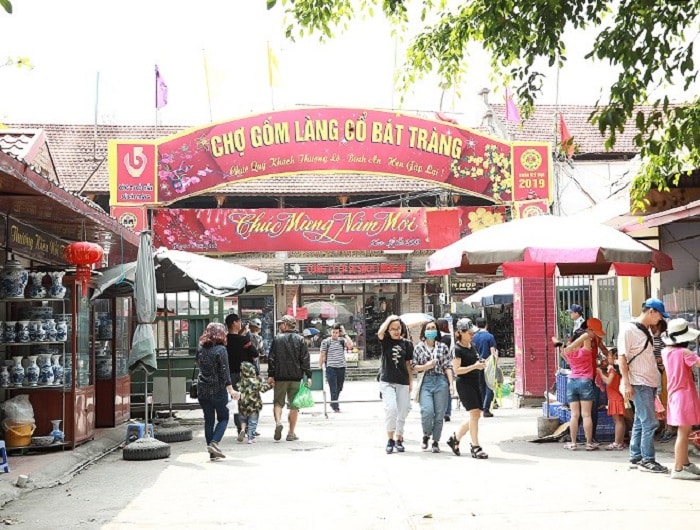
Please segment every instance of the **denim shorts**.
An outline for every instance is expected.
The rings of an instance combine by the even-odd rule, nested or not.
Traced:
[[[593,401],[594,397],[594,385],[592,379],[580,378],[568,378],[566,393],[568,402],[585,401]]]

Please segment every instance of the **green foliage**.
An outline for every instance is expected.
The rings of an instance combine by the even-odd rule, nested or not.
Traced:
[[[400,88],[404,94],[408,87],[429,73],[437,72],[442,86],[458,86],[466,73],[469,43],[478,42],[490,54],[495,80],[516,85],[516,96],[525,119],[531,114],[543,83],[542,65],[563,66],[567,59],[563,31],[600,28],[586,59],[600,62],[618,73],[606,101],[598,100],[589,121],[598,127],[608,149],[613,147],[628,121],[632,120],[636,129],[634,140],[644,161],[640,174],[632,185],[633,206],[643,211],[645,193],[653,188],[663,190],[678,182],[680,175],[700,165],[700,103],[697,99],[672,106],[665,96],[650,100],[651,91],[678,82],[686,90],[696,81],[698,73],[693,57],[693,41],[699,28],[700,0],[465,0],[449,2],[445,0],[416,0],[420,7],[416,16],[406,0],[281,0],[291,21],[285,30],[288,38],[316,33],[322,40],[331,39],[336,32],[345,30],[354,18],[374,15],[377,8],[397,29],[405,28],[411,15],[419,17],[424,28],[410,41],[403,68],[398,74]],[[274,8],[277,0],[267,0],[268,8]]]
[[[8,14],[12,14],[12,5],[10,1],[8,0],[0,0],[0,5]]]

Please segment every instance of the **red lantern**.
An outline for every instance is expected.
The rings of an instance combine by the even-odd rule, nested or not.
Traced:
[[[82,283],[83,296],[85,296],[87,289],[87,284],[91,277],[91,266],[95,263],[99,263],[102,259],[104,252],[101,246],[95,243],[84,241],[80,241],[71,243],[64,248],[64,257],[69,264],[77,265],[77,280]]]

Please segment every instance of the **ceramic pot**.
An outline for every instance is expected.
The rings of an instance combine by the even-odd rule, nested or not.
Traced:
[[[24,269],[19,261],[14,259],[6,261],[0,272],[0,298],[12,299],[19,298],[24,298],[24,291],[28,281],[28,272]]]
[[[64,440],[64,433],[60,429],[60,425],[62,420],[58,419],[59,420],[50,420],[52,424],[52,430],[50,434],[54,439],[54,443],[62,443]]]
[[[59,385],[63,384],[64,376],[64,368],[60,365],[61,355],[59,354],[55,354],[51,356],[52,362],[52,367],[54,375],[54,384]]]
[[[30,281],[28,294],[29,298],[38,299],[45,298],[47,293],[46,289],[44,288],[42,284],[45,273],[43,272],[30,272],[29,275]]]
[[[52,283],[48,290],[48,295],[52,298],[63,298],[66,292],[66,288],[62,284],[62,279],[65,274],[65,271],[52,271],[48,273],[48,274],[51,279]]]
[[[53,384],[55,379],[54,372],[51,359],[51,354],[40,354],[37,363],[39,367],[39,372],[38,385],[42,386],[51,385]]]
[[[67,322],[64,320],[59,320],[55,322],[55,329],[56,333],[55,340],[64,342],[67,340],[68,326]]]
[[[16,321],[5,321],[4,336],[5,342],[10,343],[14,343],[16,340]]]
[[[0,387],[1,387],[5,388],[10,386],[10,374],[8,370],[8,367],[3,365],[0,369]]]
[[[57,335],[56,322],[52,319],[47,319],[43,321],[43,328],[46,334],[46,340],[51,342],[57,340]]]
[[[16,329],[16,342],[30,342],[29,321],[27,320],[21,320],[17,322]]]
[[[30,341],[35,342],[40,342],[46,340],[46,333],[43,327],[43,322],[40,320],[34,320],[29,322],[29,331]]]
[[[13,356],[14,363],[11,370],[11,377],[12,383],[15,387],[19,387],[23,386],[25,374],[24,368],[22,364],[23,356]]]

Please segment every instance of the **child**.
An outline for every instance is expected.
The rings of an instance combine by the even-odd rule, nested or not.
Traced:
[[[262,382],[256,377],[256,366],[249,362],[241,362],[241,378],[239,384],[239,390],[241,394],[238,405],[241,422],[241,430],[238,435],[238,442],[243,442],[247,432],[247,444],[255,443],[255,434],[259,417],[259,413],[262,408],[262,400],[260,394],[273,387],[267,382]]]
[[[689,342],[694,341],[700,335],[700,331],[689,328],[686,319],[681,318],[670,320],[667,331],[663,338],[663,342],[667,345],[662,351],[662,359],[666,370],[668,398],[667,407],[667,424],[678,426],[675,446],[674,467],[671,473],[671,479],[694,480],[700,480],[700,468],[689,462],[688,449],[689,435],[693,425],[700,424],[700,401],[694,382],[692,371],[692,366],[700,366],[700,358],[687,348]]]
[[[598,366],[597,371],[607,386],[607,391],[608,403],[607,414],[613,418],[615,429],[615,435],[614,442],[605,447],[606,450],[623,450],[627,447],[624,443],[624,437],[626,432],[624,399],[619,390],[619,386],[621,377],[616,368],[616,349],[607,352],[607,368]]]

